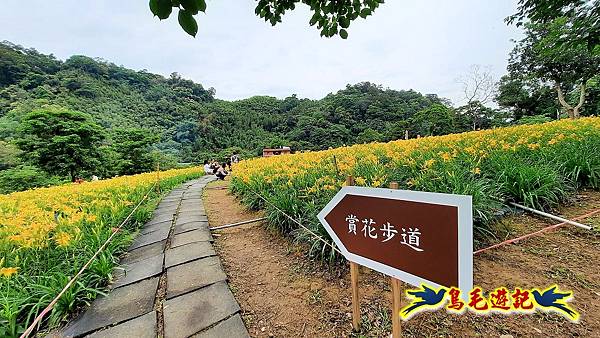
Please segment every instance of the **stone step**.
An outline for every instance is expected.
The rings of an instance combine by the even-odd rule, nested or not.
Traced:
[[[95,300],[88,309],[57,335],[63,337],[90,337],[94,338],[123,337],[151,338],[159,335],[157,323],[159,319],[156,310],[162,307],[163,317],[164,337],[225,337],[229,338],[250,337],[239,314],[240,309],[226,282],[227,277],[222,268],[220,260],[212,245],[212,237],[201,197],[203,187],[215,177],[207,176],[182,185],[169,193],[161,202],[121,260],[121,266],[114,271],[115,282],[110,288],[108,294]],[[160,278],[166,279],[165,294],[157,298]]]

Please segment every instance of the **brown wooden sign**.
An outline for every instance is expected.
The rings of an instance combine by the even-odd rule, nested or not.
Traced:
[[[400,190],[356,187],[343,187],[321,212],[318,217],[344,255],[349,260],[417,286],[424,283],[433,286],[458,287],[463,290],[472,290],[472,209],[470,196],[443,194]]]

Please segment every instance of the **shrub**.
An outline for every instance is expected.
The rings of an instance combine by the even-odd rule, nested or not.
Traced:
[[[34,166],[22,165],[17,167],[0,171],[0,193],[4,194],[18,191],[22,191],[38,187],[45,187],[62,183],[65,181],[58,177],[50,176],[42,170]]]

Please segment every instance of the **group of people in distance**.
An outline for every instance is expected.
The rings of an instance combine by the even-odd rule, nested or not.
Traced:
[[[230,157],[230,159],[225,162],[219,163],[214,160],[210,161],[206,160],[204,162],[204,172],[209,175],[214,174],[219,180],[224,180],[231,170],[232,163],[236,163],[239,161],[239,157],[236,153]]]

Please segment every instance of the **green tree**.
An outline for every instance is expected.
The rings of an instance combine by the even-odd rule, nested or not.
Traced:
[[[21,156],[25,161],[43,169],[50,174],[69,176],[73,182],[81,172],[97,170],[100,163],[98,159],[100,154],[98,148],[104,138],[104,133],[101,127],[93,122],[90,115],[64,109],[44,109],[31,112],[24,117],[18,130],[17,146],[23,151]]]
[[[600,1],[562,0],[547,1],[533,0],[521,0],[518,13],[506,19],[510,23],[516,23],[525,27],[525,37],[515,46],[509,61],[509,71],[514,74],[529,75],[543,81],[553,83],[559,103],[571,118],[578,118],[585,101],[588,81],[597,74],[600,67]],[[579,96],[574,100],[570,102],[566,93],[577,89]]]
[[[588,46],[590,50],[597,48],[600,42],[600,0],[518,0],[517,12],[505,19],[508,24],[514,24],[517,26],[521,26],[527,23],[542,24],[547,24],[559,18],[569,18],[572,29],[564,33],[557,42],[561,45],[577,45],[584,44]]]
[[[367,128],[358,134],[356,139],[356,143],[365,143],[378,142],[383,141],[383,135],[377,131],[370,128]]]
[[[449,108],[441,104],[435,104],[416,113],[411,119],[411,127],[415,134],[418,134],[422,136],[442,135],[451,133],[455,131],[455,119],[454,112]]]
[[[51,177],[44,171],[36,167],[27,165],[21,165],[16,167],[0,171],[0,195],[17,191],[22,191],[38,187],[54,185],[62,183],[62,180],[58,177]]]
[[[19,164],[19,157],[21,153],[17,146],[11,143],[0,140],[0,170],[3,170],[11,168]]]
[[[159,140],[160,136],[149,130],[138,128],[128,128],[126,129],[118,129],[114,130],[112,137],[113,142],[112,147],[117,154],[119,154],[116,166],[118,173],[122,175],[127,175],[140,173],[155,170],[158,157],[152,153],[151,145]]]
[[[520,74],[509,74],[502,77],[498,85],[498,91],[495,100],[500,107],[508,109],[512,112],[512,119],[517,120],[527,116],[544,116],[552,118],[556,118],[559,107],[554,89],[538,79],[524,76]]]
[[[274,26],[282,21],[282,16],[288,11],[293,11],[297,5],[302,4],[309,6],[312,13],[309,23],[311,26],[316,25],[321,32],[321,36],[330,37],[338,35],[345,40],[348,36],[347,29],[353,21],[360,17],[364,19],[372,14],[385,0],[265,0],[257,0],[255,14]],[[168,18],[172,13],[174,9],[178,11],[178,22],[185,32],[193,36],[198,33],[198,25],[194,17],[200,12],[205,13],[207,7],[206,0],[150,0],[149,5],[151,12],[161,20]]]
[[[498,110],[487,107],[478,101],[474,101],[467,105],[456,108],[456,121],[457,131],[477,130],[489,128],[493,126],[501,124],[498,120],[506,117]]]

